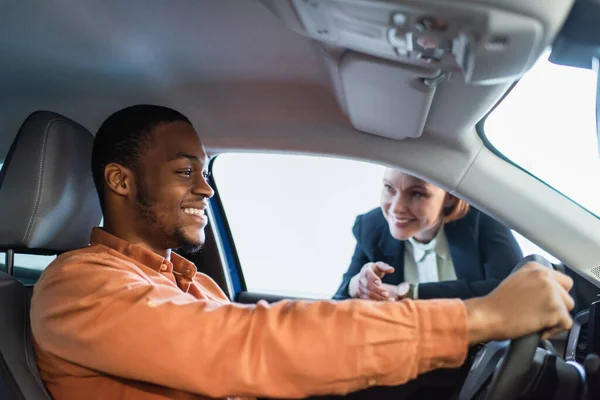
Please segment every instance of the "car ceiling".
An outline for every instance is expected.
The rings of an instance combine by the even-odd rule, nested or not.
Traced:
[[[325,133],[328,127],[351,128],[349,119],[339,105],[321,44],[291,30],[270,10],[286,1],[139,0],[33,1],[4,3],[0,8],[1,89],[0,112],[3,133],[0,137],[0,159],[4,157],[19,125],[30,112],[40,109],[51,109],[74,119],[93,131],[108,114],[126,105],[143,102],[169,105],[187,114],[202,134],[208,146],[220,148],[235,145],[237,128],[244,125],[258,133],[268,124],[276,127],[283,136],[286,126],[311,124]],[[481,86],[467,85],[458,77],[441,86],[434,100],[427,122],[428,129],[435,134],[457,135],[472,127],[502,95],[513,81]],[[519,8],[543,22],[545,34],[543,43],[547,44],[566,15],[571,0],[556,1],[556,7],[549,7],[545,0],[528,1],[524,6],[512,0],[500,2],[502,8]],[[241,132],[240,145],[247,145],[247,137]],[[539,54],[544,49],[539,46],[532,53]],[[465,3],[494,3],[480,0]]]

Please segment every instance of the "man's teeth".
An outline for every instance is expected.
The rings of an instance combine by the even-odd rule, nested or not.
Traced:
[[[395,221],[399,223],[406,223],[410,221],[409,219],[397,219],[396,217]]]
[[[204,210],[195,208],[185,208],[184,211],[185,213],[193,215],[204,215]]]

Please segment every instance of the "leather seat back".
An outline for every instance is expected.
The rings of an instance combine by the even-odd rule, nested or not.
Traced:
[[[37,368],[30,329],[29,308],[30,296],[25,287],[12,276],[14,264],[14,253],[45,254],[54,254],[86,246],[93,226],[98,225],[101,219],[100,205],[95,190],[90,168],[93,136],[82,126],[58,114],[42,111],[29,116],[20,129],[6,158],[0,174],[0,251],[6,252],[7,273],[0,272],[0,399],[49,400],[50,396],[45,388]]]
[[[51,400],[45,388],[38,370],[31,338],[29,315],[29,298],[23,285],[18,281],[7,274],[0,272],[0,393],[0,399],[39,400]]]

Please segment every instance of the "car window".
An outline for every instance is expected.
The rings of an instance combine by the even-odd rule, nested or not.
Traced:
[[[20,268],[26,268],[34,270],[41,271],[46,268],[48,264],[56,258],[55,254],[52,256],[40,255],[20,254],[16,253],[18,254],[14,254],[14,263],[15,267]],[[0,263],[2,270],[6,270],[6,253],[1,251],[0,256]]]
[[[19,254],[15,254],[14,262],[16,267],[22,268],[26,268],[41,271],[45,269],[56,257],[56,255],[49,256],[41,255]]]
[[[513,230],[512,232],[523,253],[524,257],[525,256],[533,254],[537,254],[545,257],[549,261],[556,264],[560,263],[560,260],[555,257],[551,254],[547,252],[517,232]]]
[[[600,216],[600,159],[596,134],[596,116],[595,111],[596,77],[593,71],[551,64],[546,53],[521,80],[485,121],[482,132],[494,148],[511,161],[576,202],[597,216]]]
[[[345,159],[310,156],[263,154],[222,154],[215,159],[212,172],[223,207],[225,211],[248,291],[252,292],[311,298],[331,298],[340,284],[341,278],[348,268],[356,243],[352,230],[356,217],[378,206],[384,167],[368,163]],[[514,231],[515,236],[525,255],[535,253],[543,255],[553,262],[557,260]]]
[[[23,254],[14,254],[14,274],[16,278],[26,285],[34,285],[42,272],[56,257],[55,255],[51,256]],[[5,261],[6,253],[2,252],[0,255],[0,270],[6,273],[6,266]]]
[[[310,156],[263,154],[222,154],[215,160],[212,172],[225,210],[248,290],[255,292],[316,298],[331,297],[338,288],[343,274],[348,268],[355,244],[352,229],[356,216],[377,207],[384,167],[352,160]]]

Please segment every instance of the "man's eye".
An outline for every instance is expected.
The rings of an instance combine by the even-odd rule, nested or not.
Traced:
[[[211,175],[211,172],[207,171],[203,171],[203,176],[205,179],[209,179]]]
[[[182,175],[187,177],[191,176],[192,172],[192,170],[190,169],[185,169],[187,170],[182,170],[177,172]]]

